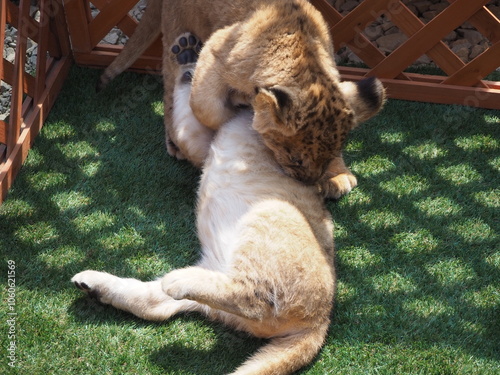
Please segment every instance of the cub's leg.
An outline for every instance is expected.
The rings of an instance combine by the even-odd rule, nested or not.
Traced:
[[[216,130],[234,116],[235,110],[230,97],[234,95],[225,77],[228,73],[226,68],[223,63],[224,58],[218,55],[223,55],[228,52],[221,50],[220,45],[224,46],[225,49],[230,49],[229,42],[225,43],[226,40],[231,40],[231,36],[233,32],[233,27],[228,27],[217,31],[213,34],[204,46],[199,58],[193,79],[190,103],[193,112],[200,122],[211,129]]]
[[[189,155],[185,155],[183,149],[177,145],[177,133],[174,128],[173,113],[174,89],[183,73],[181,67],[180,63],[187,64],[196,62],[199,52],[201,48],[201,44],[198,39],[194,40],[187,37],[191,34],[185,33],[176,38],[173,43],[164,34],[163,41],[163,46],[164,50],[162,64],[162,72],[164,87],[164,113],[165,141],[167,150],[170,155],[179,159],[189,159]],[[174,30],[176,29],[175,25],[171,26]]]
[[[86,270],[75,275],[72,280],[76,287],[80,289],[103,304],[109,304],[116,308],[129,312],[143,319],[159,321],[167,319],[177,313],[187,311],[198,311],[202,312],[204,308],[195,302],[186,300],[180,301],[176,301],[164,293],[161,286],[161,280],[145,282],[130,278],[121,278],[108,273]]]
[[[209,148],[214,135],[214,131],[202,125],[194,115],[189,103],[192,77],[195,70],[196,63],[201,46],[200,41],[193,35],[189,33],[185,33],[176,39],[170,50],[175,56],[180,68],[178,75],[175,80],[176,84],[173,93],[172,123],[170,129],[170,133],[171,139],[175,141],[176,156],[179,158],[185,158],[198,167],[202,166],[208,154]]]
[[[320,188],[321,192],[325,198],[339,199],[339,198],[348,193],[357,186],[357,179],[346,166],[341,155],[332,160],[327,170],[324,182],[320,183]]]
[[[233,279],[221,272],[209,270],[204,268],[195,266],[182,269],[175,270],[165,275],[161,282],[163,291],[172,298],[176,300],[191,300],[208,306],[216,310],[220,310],[246,319],[255,320],[262,320],[272,312],[273,304],[273,299],[270,292],[265,290],[259,291],[265,287],[258,285],[254,285],[243,279]]]

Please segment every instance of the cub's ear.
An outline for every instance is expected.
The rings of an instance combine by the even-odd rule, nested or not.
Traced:
[[[295,130],[291,125],[287,123],[287,114],[293,105],[293,95],[290,89],[280,86],[274,86],[270,88],[255,88],[256,95],[253,102],[253,106],[255,114],[255,120],[253,126],[259,133],[264,133],[271,130],[279,131],[288,136],[295,134]]]
[[[340,82],[340,88],[345,98],[350,105],[355,115],[356,124],[367,120],[377,114],[382,107],[385,101],[385,90],[381,82],[372,76],[355,83],[353,82]]]

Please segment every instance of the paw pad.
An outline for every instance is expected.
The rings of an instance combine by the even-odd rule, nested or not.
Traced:
[[[178,37],[171,48],[171,52],[175,55],[179,64],[183,65],[197,62],[199,52],[200,52],[202,45],[199,39],[192,34],[186,33]]]

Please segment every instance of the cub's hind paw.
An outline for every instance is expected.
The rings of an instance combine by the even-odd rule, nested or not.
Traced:
[[[166,145],[167,151],[169,155],[178,159],[179,160],[185,160],[186,158],[175,143],[167,136],[166,139]]]
[[[171,48],[171,52],[176,56],[177,62],[181,65],[196,63],[200,51],[202,46],[201,41],[197,37],[190,33],[184,33],[178,37],[174,43]]]

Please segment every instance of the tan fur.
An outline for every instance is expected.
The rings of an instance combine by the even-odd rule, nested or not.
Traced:
[[[196,266],[175,270],[156,281],[144,282],[133,279],[124,279],[107,273],[88,270],[75,275],[72,280],[79,288],[105,303],[132,313],[144,319],[164,320],[179,312],[199,311],[211,318],[258,337],[269,338],[270,342],[237,369],[233,374],[289,374],[309,363],[319,351],[327,333],[335,288],[333,223],[316,188],[305,185],[284,174],[260,136],[251,126],[256,120],[251,111],[245,110],[221,127],[212,143],[205,144],[204,149],[208,154],[199,188],[197,215],[197,227],[202,249],[201,259]],[[200,126],[193,114],[174,109],[174,126],[185,128]],[[190,85],[177,80],[175,107],[188,108]]]
[[[179,33],[190,32],[206,43],[200,54],[193,84],[193,91],[190,103],[197,118],[203,125],[216,130],[236,113],[228,98],[235,91],[253,105],[256,116],[254,125],[284,171],[292,177],[311,184],[321,180],[327,196],[336,198],[352,189],[358,183],[342,161],[341,149],[347,133],[359,119],[374,115],[383,103],[383,87],[379,86],[378,103],[375,107],[369,106],[362,100],[346,99],[334,61],[332,42],[325,22],[319,12],[305,0],[216,0],[209,3],[203,0],[150,0],[142,21],[122,52],[103,74],[101,81],[102,87],[131,64],[148,47],[147,32],[153,41],[161,24],[164,51],[163,64],[165,116],[167,147],[170,154],[179,158],[186,158],[199,167],[205,162],[187,146],[191,142],[174,131],[172,125],[172,101],[174,78],[180,74],[178,65],[169,50]],[[352,107],[353,102],[360,102],[362,107]],[[362,112],[364,116],[357,116],[356,111]]]

